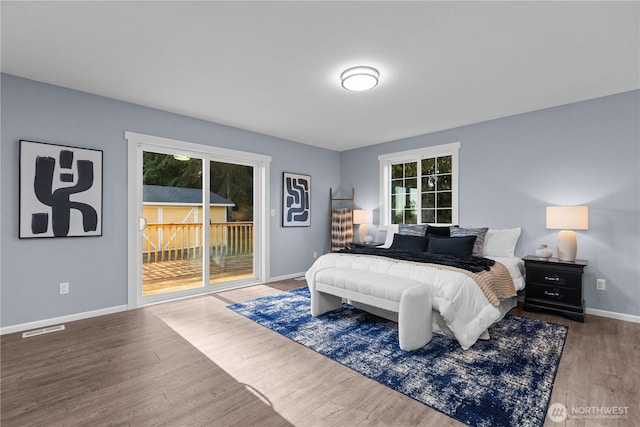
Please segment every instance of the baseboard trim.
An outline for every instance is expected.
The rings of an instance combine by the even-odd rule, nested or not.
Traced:
[[[585,309],[586,314],[589,314],[597,316],[609,318],[636,323],[640,323],[640,316],[637,316],[620,313],[590,308]]]
[[[2,335],[46,327],[58,324],[110,314],[128,310],[128,306],[126,305],[115,306],[102,309],[42,320],[4,327],[0,328],[0,335]],[[608,311],[590,308],[585,308],[586,315],[587,314],[635,323],[640,323],[640,316],[631,315]],[[297,277],[304,276],[304,272],[291,274],[269,278],[266,283],[276,282],[276,281],[292,279]]]
[[[292,279],[297,277],[304,276],[306,272],[298,272],[300,273],[296,273],[282,276],[274,277],[269,278],[266,282],[267,283],[276,282],[276,281]]]
[[[54,325],[79,320],[125,311],[129,309],[128,305],[123,305],[85,312],[64,316],[9,326],[0,328],[0,335],[3,335],[18,332],[22,332],[34,329],[37,329]],[[303,276],[305,272],[301,272],[282,276],[269,278],[266,282],[267,283],[290,279],[297,277]],[[236,288],[260,284],[259,281],[255,283],[249,283],[238,286]],[[234,289],[232,288],[216,290],[218,292]],[[202,295],[190,295],[182,298],[187,298]]]
[[[0,328],[0,335],[1,335],[41,328],[58,324],[100,316],[128,310],[128,305],[121,305],[112,307],[64,316],[37,321],[14,325]]]

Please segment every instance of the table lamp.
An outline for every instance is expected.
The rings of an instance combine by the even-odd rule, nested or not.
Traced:
[[[372,224],[373,220],[373,212],[370,210],[363,209],[361,210],[354,210],[353,220],[354,224],[359,224],[359,237],[361,242],[365,242],[367,245],[373,241],[373,237],[368,234],[368,224]]]
[[[546,229],[560,229],[557,242],[557,253],[559,261],[565,261],[574,262],[576,258],[577,248],[577,241],[575,232],[573,230],[588,230],[588,206],[548,206],[546,209]]]

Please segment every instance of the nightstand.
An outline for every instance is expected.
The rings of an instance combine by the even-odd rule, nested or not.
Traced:
[[[589,262],[585,260],[578,260],[574,262],[560,261],[555,257],[548,260],[542,260],[535,256],[524,256],[526,276],[524,311],[539,311],[543,310],[559,313],[573,320],[584,322],[583,277],[583,269]]]

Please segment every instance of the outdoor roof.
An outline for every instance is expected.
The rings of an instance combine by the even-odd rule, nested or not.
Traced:
[[[143,185],[143,203],[174,203],[197,204],[202,202],[202,190],[193,188],[184,188],[164,186],[154,185]],[[210,205],[235,206],[235,203],[211,191],[210,196]]]

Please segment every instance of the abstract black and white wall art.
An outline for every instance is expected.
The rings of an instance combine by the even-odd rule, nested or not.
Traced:
[[[283,174],[283,214],[282,223],[283,227],[299,227],[310,226],[310,207],[311,185],[311,176],[285,172]]]
[[[88,149],[21,140],[20,145],[20,215],[19,238],[59,237],[102,236],[102,160],[103,154],[101,150]]]

